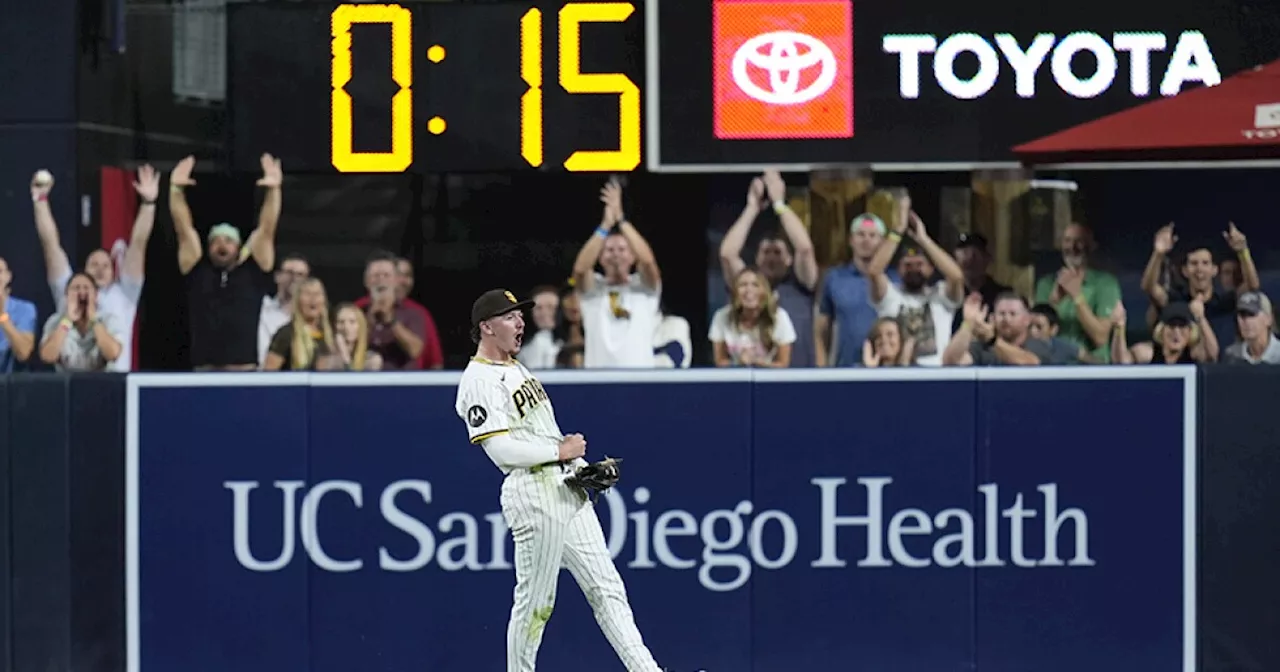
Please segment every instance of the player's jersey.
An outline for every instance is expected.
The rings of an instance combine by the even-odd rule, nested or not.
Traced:
[[[466,424],[471,443],[478,443],[488,438],[506,433],[519,441],[557,446],[564,438],[556,420],[552,404],[541,384],[527,368],[519,362],[498,363],[476,357],[469,362],[460,379],[455,406],[456,411]]]

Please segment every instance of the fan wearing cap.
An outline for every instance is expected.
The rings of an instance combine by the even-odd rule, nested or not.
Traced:
[[[882,219],[871,213],[864,213],[852,218],[847,239],[852,258],[848,263],[828,269],[822,281],[817,311],[813,325],[815,362],[818,366],[855,367],[861,365],[863,344],[879,319],[877,311],[869,299],[871,280],[869,269],[871,261],[885,239],[887,229]],[[900,280],[895,268],[884,271],[890,282],[895,283]]]
[[[517,300],[513,293],[496,288],[482,295],[474,302],[471,315],[472,338],[477,344],[476,353],[460,376],[454,411],[465,424],[471,444],[479,444],[504,476],[500,497],[503,516],[514,537],[516,584],[506,639],[508,672],[533,672],[545,625],[553,610],[561,567],[568,569],[591,602],[598,623],[628,672],[660,672],[636,625],[620,575],[614,565],[592,502],[563,481],[585,463],[586,439],[580,434],[565,435],[558,425],[549,395],[531,371],[514,358],[522,346],[525,322],[522,311],[534,302]]]
[[[921,219],[911,208],[910,198],[899,201],[895,228],[877,250],[868,267],[871,284],[869,298],[881,317],[897,317],[905,338],[915,341],[915,364],[922,366],[942,366],[944,352],[952,337],[950,326],[955,312],[963,300],[964,274],[955,259],[929,236]],[[899,283],[891,282],[885,270],[897,251],[907,230],[921,249],[910,247],[903,250],[898,262]],[[930,282],[935,270],[944,277],[935,283]]]
[[[1216,361],[1219,353],[1218,342],[1205,316],[1204,303],[1198,300],[1188,303],[1178,302],[1170,303],[1161,311],[1158,322],[1152,331],[1152,341],[1137,343],[1131,348],[1127,346],[1125,333],[1127,315],[1123,303],[1117,303],[1110,316],[1113,331],[1111,361],[1120,364],[1185,364],[1208,363]]]
[[[985,237],[976,233],[963,233],[959,237],[954,253],[955,260],[960,266],[965,279],[965,287],[964,292],[966,297],[977,293],[990,314],[994,314],[996,300],[1000,295],[1012,291],[1010,287],[1003,285],[990,276],[988,271],[992,260]],[[955,312],[952,324],[953,335],[959,329],[964,319],[963,307]]]
[[[1231,319],[1237,308],[1237,297],[1246,292],[1259,290],[1260,281],[1259,275],[1248,248],[1246,236],[1231,222],[1222,235],[1239,262],[1240,282],[1229,289],[1219,289],[1214,286],[1221,269],[1215,262],[1215,256],[1209,241],[1195,241],[1181,246],[1185,253],[1177,271],[1179,277],[1170,282],[1162,282],[1165,269],[1170,265],[1169,256],[1179,241],[1173,224],[1168,224],[1157,231],[1153,243],[1153,250],[1141,280],[1141,286],[1157,312],[1172,302],[1188,302],[1198,298],[1204,303],[1206,315],[1220,337],[1229,339],[1236,331]]]
[[[258,328],[263,299],[273,284],[272,275],[275,263],[275,237],[282,206],[281,188],[283,177],[280,161],[265,153],[261,158],[263,176],[256,183],[266,191],[256,227],[243,247],[239,229],[225,222],[212,227],[207,238],[208,253],[206,257],[185,194],[186,189],[195,185],[192,175],[196,158],[189,156],[180,161],[171,173],[169,207],[177,236],[179,270],[186,277],[190,312],[190,359],[195,370],[254,370],[258,368]]]
[[[1240,339],[1225,349],[1223,357],[1224,362],[1243,364],[1280,364],[1280,340],[1274,333],[1274,317],[1271,303],[1268,297],[1261,292],[1252,291],[1241,293],[1236,305],[1236,322]]]

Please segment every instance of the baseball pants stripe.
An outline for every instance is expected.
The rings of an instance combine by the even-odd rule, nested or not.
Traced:
[[[636,626],[623,583],[609,553],[597,515],[591,506],[582,506],[568,525],[563,556],[564,566],[569,570],[584,593],[605,636],[629,672],[659,672],[659,668]]]
[[[642,640],[629,605],[624,585],[608,551],[601,526],[593,508],[578,494],[561,483],[561,474],[550,469],[534,473],[520,469],[507,476],[502,489],[502,508],[515,542],[516,584],[507,635],[508,672],[533,672],[544,629],[554,607],[560,567],[568,569],[586,596],[605,635],[629,672],[660,672],[659,668]]]

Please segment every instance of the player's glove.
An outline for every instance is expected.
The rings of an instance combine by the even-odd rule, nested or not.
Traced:
[[[620,471],[617,465],[623,460],[606,457],[604,460],[582,466],[572,475],[565,479],[566,484],[583,490],[594,503],[600,494],[604,493],[616,484],[620,478]]]

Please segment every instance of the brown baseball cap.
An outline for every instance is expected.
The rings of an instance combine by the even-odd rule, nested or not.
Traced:
[[[474,302],[471,314],[472,327],[478,326],[483,321],[517,310],[522,310],[534,304],[532,300],[519,301],[512,292],[502,289],[493,289],[483,294]]]

